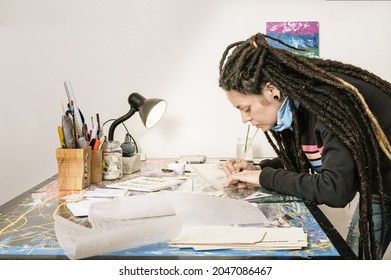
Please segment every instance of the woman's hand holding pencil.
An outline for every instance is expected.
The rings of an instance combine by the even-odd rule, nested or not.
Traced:
[[[244,153],[242,158],[227,160],[222,168],[228,177],[225,187],[229,186],[236,185],[240,188],[244,188],[253,185],[259,185],[259,176],[261,171],[259,166],[256,166],[244,160],[247,150],[248,146],[251,145],[258,131],[258,128],[255,132],[254,135],[249,144],[248,144],[250,125],[248,127],[245,142],[245,146]]]

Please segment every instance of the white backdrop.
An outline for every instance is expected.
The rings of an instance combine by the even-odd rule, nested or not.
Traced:
[[[177,157],[183,154],[204,154],[210,157],[230,157],[235,155],[236,138],[245,136],[247,126],[242,124],[239,113],[226,99],[222,90],[218,88],[218,65],[222,53],[228,44],[245,39],[258,32],[265,32],[266,21],[319,21],[320,31],[320,57],[340,60],[361,66],[391,81],[391,38],[389,28],[391,24],[391,1],[350,1],[300,0],[296,1],[236,0],[148,0],[0,0],[0,88],[1,100],[0,121],[1,169],[0,205],[57,172],[55,150],[59,145],[56,127],[61,124],[62,104],[68,102],[62,81],[70,79],[78,103],[89,124],[90,117],[99,112],[102,121],[121,116],[128,111],[127,97],[132,92],[138,92],[146,97],[159,97],[167,100],[168,108],[164,118],[153,129],[145,129],[137,114],[125,123],[137,141],[140,148],[149,157]],[[258,133],[254,143],[254,156],[274,156],[262,133]],[[120,125],[116,130],[115,139],[122,141],[125,132]]]

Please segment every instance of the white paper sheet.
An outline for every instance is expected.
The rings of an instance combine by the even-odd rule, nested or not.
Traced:
[[[191,167],[197,174],[198,176],[207,182],[214,188],[217,190],[232,189],[237,189],[237,185],[227,186],[229,187],[224,187],[224,186],[227,181],[227,176],[221,166],[220,163],[205,163],[203,164],[192,164]],[[259,185],[257,185],[252,186],[255,187]]]
[[[203,164],[192,164],[191,167],[198,175],[200,177],[207,182],[213,187],[218,190],[222,190],[227,180],[227,176],[220,166],[219,163],[205,163]]]
[[[90,228],[86,228],[70,221],[58,215],[55,220],[55,230],[57,239],[64,250],[65,255],[71,259],[79,259],[116,251],[128,248],[133,248],[149,244],[168,241],[177,236],[181,228],[181,223],[177,216],[170,216],[163,219],[146,221],[137,225],[106,230],[101,230]]]
[[[262,224],[267,222],[267,219],[263,213],[254,205],[246,201],[220,197],[215,197],[175,191],[176,192],[166,192],[177,214],[183,218],[183,224],[200,225],[225,225],[248,224]]]
[[[165,242],[174,238],[179,234],[183,223],[187,225],[211,225],[258,224],[266,221],[266,217],[256,207],[245,201],[187,193],[163,191],[144,195],[116,198],[109,201],[99,202],[91,204],[88,215],[92,228],[85,228],[57,215],[55,222],[55,230],[58,241],[69,258],[74,259],[85,258],[101,254],[158,242]]]
[[[96,189],[89,191],[85,191],[87,192],[83,193],[83,197],[87,197],[89,198],[93,197],[95,198],[106,197],[106,198],[121,197],[127,195],[128,191],[128,190],[124,189],[120,189],[100,188],[96,188]]]
[[[78,217],[84,217],[88,216],[88,213],[90,205],[95,202],[100,202],[104,201],[111,200],[111,198],[88,198],[90,199],[86,199],[74,202],[67,202],[66,205],[68,209],[69,209],[73,216]]]
[[[89,214],[89,220],[93,228],[104,229],[112,228],[124,224],[129,225],[138,223],[140,219],[156,218],[177,215],[172,204],[168,199],[164,192],[159,192],[157,193],[153,193],[142,195],[118,198],[102,203],[90,205]]]

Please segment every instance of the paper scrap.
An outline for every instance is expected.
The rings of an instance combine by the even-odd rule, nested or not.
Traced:
[[[86,199],[74,202],[67,202],[66,205],[68,209],[69,209],[73,216],[78,217],[84,217],[88,216],[88,213],[90,205],[95,202],[100,202],[105,201],[110,199],[112,198],[88,198],[90,199]]]
[[[174,179],[173,177],[156,177],[140,176],[116,183],[108,184],[107,187],[112,188],[126,189],[128,190],[146,192],[153,192],[158,191],[172,187],[178,186],[184,182],[183,180]]]
[[[273,194],[266,193],[259,191],[258,191],[244,198],[244,200],[252,200],[266,197],[273,196]]]
[[[119,189],[101,188],[95,188],[94,190],[86,191],[87,192],[83,193],[83,197],[107,197],[109,198],[114,197],[118,197],[125,196],[128,192],[128,190],[124,189]]]

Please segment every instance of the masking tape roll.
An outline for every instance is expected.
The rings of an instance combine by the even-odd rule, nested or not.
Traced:
[[[183,171],[185,168],[185,163],[169,163],[168,165],[168,169],[179,171]]]

